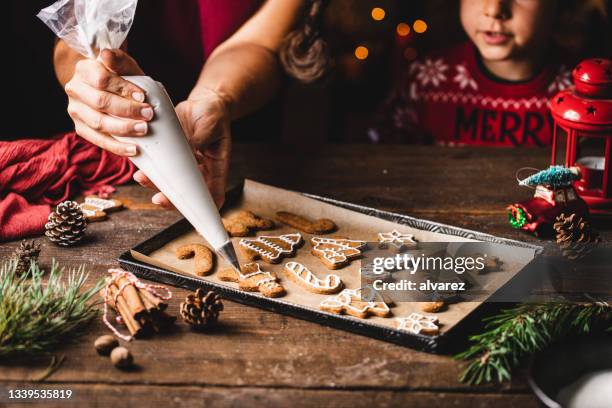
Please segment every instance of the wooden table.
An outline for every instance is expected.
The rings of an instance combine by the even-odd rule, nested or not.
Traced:
[[[536,407],[537,403],[520,372],[513,382],[497,386],[470,387],[457,381],[462,365],[449,357],[432,355],[227,301],[220,329],[208,334],[193,333],[181,322],[176,333],[147,340],[138,340],[129,345],[140,368],[127,374],[114,369],[107,359],[97,355],[92,347],[94,339],[108,332],[99,319],[75,344],[56,350],[67,357],[62,367],[38,387],[72,389],[74,406],[161,407],[182,406],[251,406],[257,404],[272,406],[399,406],[422,407],[444,406],[471,407]],[[535,241],[532,237],[514,230],[507,225],[505,206],[512,201],[529,197],[532,191],[517,187],[514,171],[521,166],[545,168],[549,155],[548,150],[342,145],[300,150],[292,146],[240,145],[235,147],[232,181],[246,177],[269,184],[398,212],[520,240]],[[117,266],[116,259],[121,253],[179,219],[179,213],[159,209],[150,203],[150,193],[137,185],[119,187],[116,197],[123,200],[128,209],[111,215],[107,221],[90,225],[87,243],[77,247],[62,250],[45,240],[41,262],[47,265],[53,257],[66,266],[87,265],[95,278],[102,276],[108,268]],[[0,366],[0,407],[5,401],[6,389],[34,385],[27,381],[42,372],[49,361],[7,363]],[[175,314],[187,291],[176,288],[169,312]],[[0,255],[7,256],[16,248],[17,242],[0,246]],[[63,401],[57,405],[72,406]]]

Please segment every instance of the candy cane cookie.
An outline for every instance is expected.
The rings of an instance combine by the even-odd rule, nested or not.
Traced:
[[[285,265],[284,269],[287,275],[290,279],[310,292],[321,294],[331,294],[336,293],[342,289],[343,284],[340,278],[336,275],[333,274],[327,275],[323,280],[314,275],[308,268],[301,264],[296,262],[289,262]]]

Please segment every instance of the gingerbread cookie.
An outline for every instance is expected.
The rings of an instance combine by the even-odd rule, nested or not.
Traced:
[[[268,263],[278,263],[284,257],[293,255],[298,245],[302,244],[302,236],[298,233],[275,236],[261,236],[254,239],[241,239],[239,242],[240,247],[248,258],[252,260],[260,259]]]
[[[312,250],[312,254],[320,258],[324,265],[330,269],[338,269],[343,267],[348,264],[352,260],[360,256],[367,244],[362,241],[352,240],[341,238],[332,238],[315,237],[311,238]]]
[[[427,316],[417,313],[413,313],[406,317],[396,318],[397,328],[415,334],[435,335],[439,334],[438,318],[433,316]]]
[[[378,236],[379,248],[387,248],[392,247],[399,251],[410,248],[413,248],[417,246],[417,243],[414,239],[414,235],[410,234],[401,233],[396,230],[386,233],[379,233]]]
[[[271,220],[260,217],[252,212],[247,210],[240,210],[235,214],[222,220],[226,230],[231,237],[247,237],[251,232],[259,230],[268,230],[274,228],[274,224]]]
[[[436,313],[443,309],[445,305],[445,301],[433,301],[429,302],[422,302],[420,303],[420,307],[421,311],[428,313]]]
[[[194,269],[194,273],[199,276],[209,275],[213,268],[214,262],[214,254],[207,246],[200,244],[188,244],[177,248],[176,253],[177,258],[182,260],[185,259],[194,258],[195,262]]]
[[[262,271],[258,263],[253,262],[248,264],[243,265],[241,274],[232,268],[225,269],[219,272],[217,276],[222,281],[233,282],[238,283],[240,289],[249,292],[258,292],[267,297],[279,297],[285,294],[284,288],[277,282],[277,278],[269,272]]]
[[[94,206],[107,213],[113,212],[123,208],[123,204],[120,200],[112,199],[104,199],[97,196],[87,196],[84,203],[89,205]]]
[[[326,276],[324,279],[320,279],[313,274],[310,270],[300,263],[294,262],[288,262],[285,266],[285,271],[290,279],[310,292],[321,294],[331,294],[336,293],[341,290],[343,284],[340,278],[336,275],[331,274]]]
[[[320,303],[320,309],[331,313],[342,314],[346,314],[360,318],[365,318],[371,315],[382,317],[387,317],[391,314],[389,306],[383,300],[379,293],[374,292],[366,296],[362,289],[353,290],[351,289],[345,289],[337,295],[326,299]]]
[[[288,225],[301,231],[312,234],[324,234],[332,232],[338,228],[332,220],[326,219],[319,219],[312,221],[302,216],[289,212],[281,211],[276,213],[276,217],[277,221]]]
[[[98,207],[84,203],[79,204],[84,216],[88,222],[96,222],[105,220],[107,217],[107,213],[103,211]]]

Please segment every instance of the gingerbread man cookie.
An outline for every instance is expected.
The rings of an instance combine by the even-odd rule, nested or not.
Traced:
[[[289,212],[281,211],[276,213],[276,217],[277,221],[288,225],[301,231],[312,234],[324,234],[332,232],[338,228],[332,220],[326,219],[319,219],[312,221],[302,216]]]
[[[177,258],[182,260],[192,258],[195,260],[194,271],[197,276],[204,276],[210,274],[213,268],[214,262],[214,254],[207,246],[200,244],[188,244],[177,248],[176,253]]]
[[[342,288],[343,284],[340,278],[336,275],[332,274],[328,275],[323,279],[316,277],[310,270],[300,263],[294,262],[288,262],[285,266],[285,271],[290,279],[311,292],[321,294],[330,294],[337,293]]]
[[[221,281],[225,281],[238,283],[240,289],[249,292],[258,292],[267,297],[279,297],[285,294],[285,289],[277,282],[277,278],[269,272],[262,271],[258,263],[253,262],[248,264],[243,265],[241,274],[232,268],[225,269],[219,272],[217,276]]]
[[[406,317],[396,318],[397,326],[398,330],[404,330],[414,334],[436,335],[439,334],[438,318],[433,316],[427,316],[417,313],[413,313]]]
[[[252,260],[260,259],[268,263],[278,263],[284,257],[293,255],[298,245],[302,244],[302,236],[298,233],[275,236],[261,236],[254,239],[241,239],[239,242],[240,247],[248,258]]]
[[[268,219],[262,218],[250,211],[246,210],[240,210],[235,214],[222,220],[225,228],[231,237],[246,237],[253,231],[274,229],[274,222]]]
[[[386,233],[379,233],[378,236],[379,247],[383,248],[387,248],[390,246],[394,247],[396,250],[400,251],[408,248],[412,248],[416,247],[417,243],[414,239],[414,235],[410,234],[401,233],[396,230]]]
[[[332,238],[315,237],[311,238],[312,250],[312,254],[320,258],[324,265],[330,269],[338,269],[343,267],[362,254],[362,250],[366,247],[366,243],[362,241],[352,240],[341,238]]]
[[[371,315],[382,317],[387,317],[391,314],[389,306],[383,300],[378,292],[374,292],[366,295],[365,291],[361,289],[354,290],[350,289],[345,289],[337,295],[323,300],[320,304],[320,309],[331,313],[342,314],[346,314],[360,318],[365,318]]]

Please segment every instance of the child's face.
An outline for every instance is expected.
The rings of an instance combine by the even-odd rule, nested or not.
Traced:
[[[479,50],[483,59],[491,61],[498,61],[536,57],[548,43],[551,36],[553,23],[556,11],[556,0],[461,0],[460,16],[463,27],[470,38]]]

